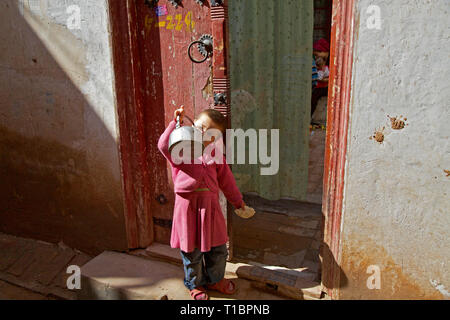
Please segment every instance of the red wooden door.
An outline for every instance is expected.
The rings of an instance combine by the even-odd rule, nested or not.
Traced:
[[[170,167],[157,149],[157,140],[172,119],[174,110],[181,105],[185,106],[186,114],[192,118],[205,109],[214,105],[213,71],[220,76],[215,90],[227,91],[228,87],[225,75],[224,42],[225,11],[220,1],[171,0],[135,0],[136,10],[135,42],[137,59],[136,59],[141,101],[142,115],[145,143],[146,176],[149,181],[147,205],[151,216],[150,221],[146,219],[138,223],[153,225],[153,235],[156,242],[168,244],[170,239],[171,224],[174,200],[173,186]],[[193,63],[188,55],[188,48],[193,41],[198,40],[205,35],[213,36],[214,46],[212,56],[202,63]],[[196,43],[190,49],[191,57],[198,61],[203,58]],[[227,112],[227,105],[218,106],[222,111]]]

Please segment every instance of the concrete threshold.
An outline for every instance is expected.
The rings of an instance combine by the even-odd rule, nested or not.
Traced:
[[[244,262],[227,262],[226,273],[227,277],[250,280],[252,287],[286,297],[303,300],[320,299],[322,292],[322,288],[321,284],[314,280],[316,276],[316,272],[307,268],[290,269],[277,266],[264,265],[256,262],[242,263]],[[181,266],[182,262],[179,250],[170,248],[169,246],[155,243],[145,249],[134,250],[129,254],[148,259],[155,259],[177,265]]]
[[[182,266],[150,258],[144,258],[124,253],[106,251],[90,261],[81,268],[81,289],[77,291],[77,298],[83,300],[99,299],[104,300],[192,300],[183,283],[184,275]],[[211,300],[279,300],[286,299],[270,292],[261,290],[252,285],[251,281],[230,276],[226,276],[234,280],[238,289],[235,295],[229,296],[208,290],[208,294]]]
[[[187,290],[179,290],[184,286],[182,282],[184,270],[174,265],[155,260],[145,259],[135,256],[123,253],[106,251],[101,254],[90,261],[81,268],[81,290],[78,290],[77,298],[83,300],[166,300],[170,299],[177,300],[184,300],[191,299]]]

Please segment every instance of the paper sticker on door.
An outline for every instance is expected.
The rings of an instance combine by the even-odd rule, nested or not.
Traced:
[[[158,17],[167,15],[168,13],[167,6],[165,5],[161,5],[163,6],[157,6],[155,9],[156,14]]]

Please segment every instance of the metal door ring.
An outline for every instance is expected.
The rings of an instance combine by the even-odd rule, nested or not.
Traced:
[[[200,39],[192,42],[189,46],[188,51],[188,55],[191,61],[195,63],[202,63],[204,62],[212,55],[213,51],[213,38],[212,36],[208,34],[204,34]],[[192,57],[191,52],[192,47],[196,44],[198,44],[198,51],[199,51],[201,55],[203,55],[204,59],[200,60],[196,60]]]
[[[208,55],[204,56],[204,59],[200,60],[195,60],[191,55],[191,48],[196,44],[204,45],[203,44],[203,42],[199,40],[195,40],[197,41],[192,42],[189,47],[188,50],[188,55],[191,61],[195,63],[201,63],[205,62],[208,58]]]

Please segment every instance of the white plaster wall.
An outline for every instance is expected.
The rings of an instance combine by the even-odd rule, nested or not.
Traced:
[[[17,18],[9,32],[17,33],[16,43],[4,42],[6,52],[15,52],[2,56],[2,64],[8,66],[10,83],[5,83],[11,91],[11,96],[28,81],[41,82],[45,88],[40,92],[29,92],[21,97],[11,97],[16,107],[4,109],[0,121],[7,126],[13,126],[25,135],[37,134],[45,138],[55,139],[76,149],[89,151],[88,157],[93,160],[100,158],[106,161],[117,179],[119,179],[118,153],[115,143],[117,137],[115,103],[113,93],[113,74],[109,26],[107,11],[107,1],[71,0],[5,0],[9,5],[17,7],[23,18]],[[57,95],[64,91],[64,86],[75,86],[84,98],[85,105],[80,105],[77,110],[67,109],[63,112],[50,114],[44,112],[44,108],[30,107],[28,98],[44,98],[51,107],[63,109],[65,107],[57,104]],[[80,27],[72,29],[68,27],[73,22],[74,11],[67,10],[70,6],[79,8],[80,18]],[[34,46],[25,31],[24,23],[26,22],[40,42],[39,46]],[[58,67],[63,71],[71,83],[67,83],[66,79],[57,79],[51,71]],[[46,62],[43,56],[48,54],[53,58],[58,66]],[[37,58],[37,65],[31,62],[32,58]],[[42,44],[48,52],[39,49]],[[67,106],[71,101],[64,101]]]
[[[0,129],[4,137],[0,141],[0,189],[12,189],[20,204],[11,205],[8,194],[0,198],[0,202],[5,209],[6,215],[0,214],[0,226],[4,220],[6,231],[14,229],[17,233],[32,236],[41,234],[44,239],[53,241],[52,234],[87,246],[92,251],[107,248],[126,248],[118,142],[117,117],[115,103],[111,44],[107,0],[0,0]],[[49,221],[55,222],[52,231],[37,227],[23,226],[23,219],[43,226]],[[18,218],[23,211],[31,212],[29,217]],[[92,239],[96,231],[103,236]],[[79,28],[76,24],[79,12]]]
[[[449,298],[450,284],[450,179],[443,170],[450,170],[450,60],[450,0],[359,0],[357,4],[354,46],[354,59],[350,119],[343,216],[342,268],[349,281],[347,287],[341,289],[342,297],[411,298],[429,297],[434,298]],[[369,290],[366,285],[368,276],[366,268],[370,265],[379,265],[381,272],[381,289]],[[367,23],[374,11],[366,12],[371,4],[381,8],[381,29],[369,29]],[[388,116],[405,116],[407,126],[402,130],[391,130]],[[384,128],[385,139],[381,144],[370,138],[376,130]]]

